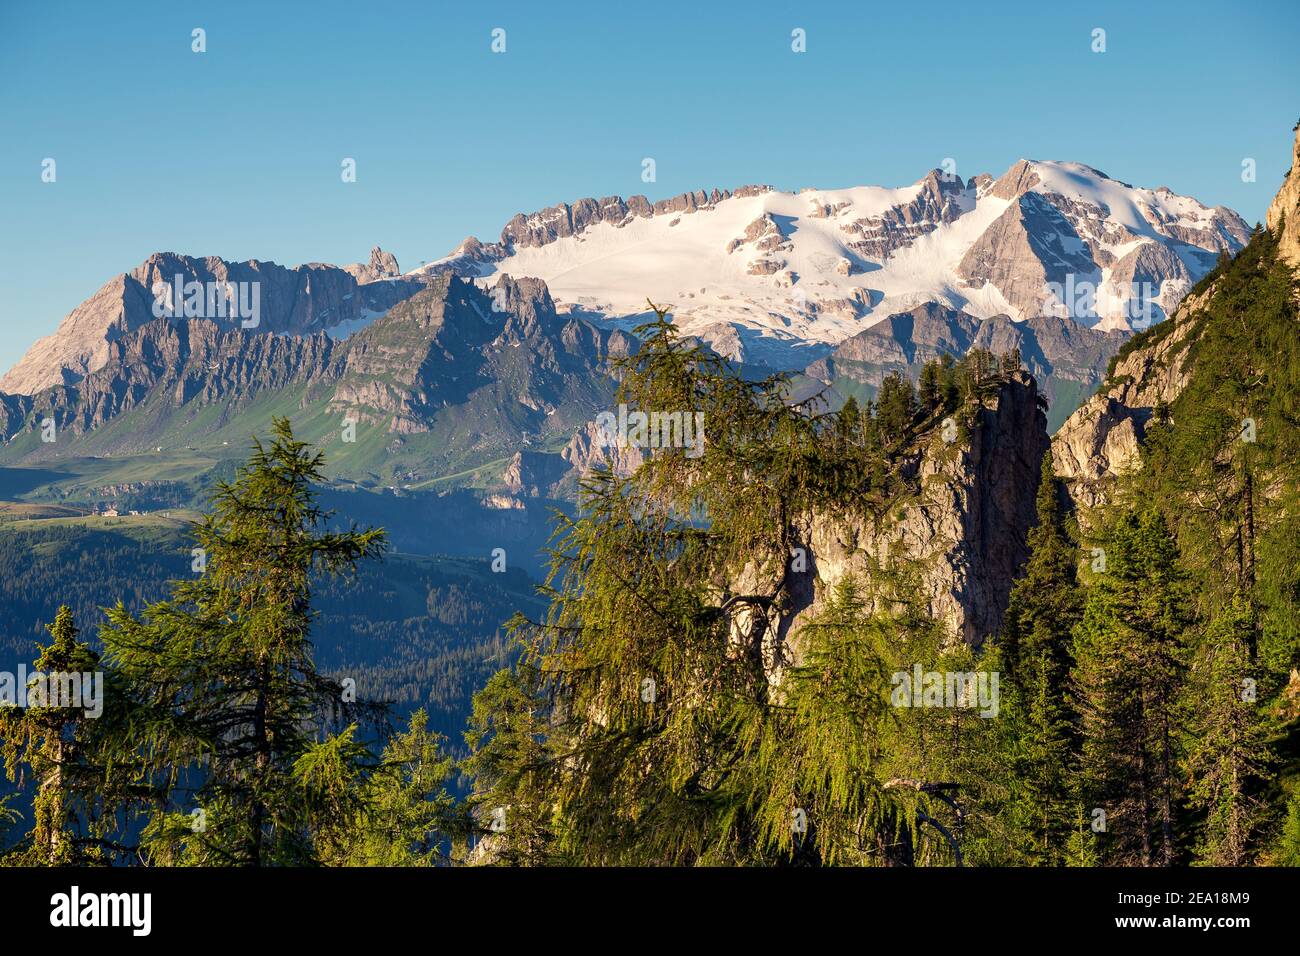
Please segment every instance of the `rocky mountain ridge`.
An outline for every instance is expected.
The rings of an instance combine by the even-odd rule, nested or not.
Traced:
[[[250,328],[258,334],[309,335],[318,332],[345,332],[372,320],[427,286],[427,279],[401,278],[395,258],[376,247],[368,264],[343,267],[314,263],[288,268],[264,261],[228,262],[216,257],[197,258],[167,252],[155,253],[131,271],[113,278],[69,315],[52,335],[40,339],[0,381],[0,392],[31,395],[52,386],[71,384],[106,365],[114,355],[112,344],[159,317],[164,306],[171,308],[178,319],[209,321],[226,328]],[[210,288],[226,289],[227,283],[257,305],[256,324],[241,316],[208,314],[213,302],[206,294]],[[191,316],[174,293],[178,278],[182,289],[194,282],[202,291]]]
[[[879,514],[809,514],[797,521],[799,542],[807,551],[807,572],[791,574],[787,584],[791,599],[775,630],[782,635],[797,632],[800,623],[816,615],[830,589],[852,574],[860,583],[873,580],[881,567],[910,567],[927,611],[944,626],[951,639],[978,645],[1000,628],[1012,582],[1027,557],[1027,534],[1036,519],[1035,502],[1043,455],[1049,445],[1041,399],[1033,378],[1022,372],[1008,375],[970,409],[956,414],[968,422],[962,437],[947,441],[942,423],[921,434],[899,460],[900,473],[914,489],[893,499]],[[749,566],[734,587],[741,593],[764,593],[774,590],[765,570]]]
[[[108,283],[40,341],[0,381],[0,406],[10,420],[32,407],[20,397],[78,383],[128,353],[116,344],[156,319],[160,297],[175,305],[176,318],[264,335],[354,337],[444,274],[463,276],[487,288],[493,277],[542,278],[556,313],[606,329],[625,330],[644,316],[646,297],[671,306],[675,323],[719,353],[747,366],[802,371],[821,382],[871,389],[888,370],[913,367],[937,348],[959,356],[971,347],[1018,348],[1052,404],[1053,425],[1098,383],[1104,365],[1129,322],[1053,308],[1052,288],[1065,296],[1075,279],[1102,287],[1147,283],[1149,315],[1157,320],[1222,250],[1238,247],[1245,225],[1230,210],[1211,209],[1165,190],[1139,190],[1085,166],[1021,160],[1000,176],[959,177],[937,169],[902,189],[805,190],[792,194],[759,185],[688,192],[655,203],[644,196],[586,199],[512,217],[495,243],[469,238],[450,256],[403,276],[394,257],[375,246],[365,264],[284,266],[253,260],[244,263],[159,253]],[[258,315],[253,322],[188,309],[190,283],[198,289],[257,286]],[[143,382],[127,385],[114,375],[108,384],[87,383],[76,418],[96,422],[135,402]],[[377,353],[370,382],[361,370],[369,347],[364,336],[352,348],[354,375],[341,386],[336,405],[380,398],[383,356]],[[413,392],[397,429],[415,434],[432,410]],[[943,315],[947,330],[931,341],[917,312]],[[546,401],[525,393],[520,400],[542,408]],[[314,361],[320,346],[307,346],[302,354]],[[229,383],[217,381],[209,389],[223,395]]]
[[[543,282],[502,277],[490,294],[454,276],[430,277],[423,289],[344,341],[322,332],[298,335],[267,335],[202,319],[156,319],[107,344],[104,365],[72,384],[54,386],[34,396],[0,394],[0,436],[6,440],[5,460],[28,465],[71,455],[133,455],[174,448],[181,433],[195,447],[211,444],[223,429],[236,428],[260,402],[312,420],[325,437],[348,421],[396,451],[418,436],[439,453],[452,445],[480,464],[536,440],[563,446],[612,396],[609,360],[631,346],[622,332],[596,328],[578,318],[557,314]],[[45,420],[54,422],[58,441],[38,440]],[[369,454],[384,459],[382,444]]]

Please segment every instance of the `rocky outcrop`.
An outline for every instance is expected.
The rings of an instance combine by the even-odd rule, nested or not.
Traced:
[[[1035,316],[1017,323],[1005,315],[997,315],[978,323],[972,342],[972,347],[985,349],[998,355],[1017,349],[1025,366],[1038,381],[1065,379],[1091,386],[1099,384],[1101,374],[1109,360],[1129,337],[1126,332],[1090,329],[1058,316]]]
[[[576,500],[582,479],[599,470],[606,470],[620,476],[628,476],[645,461],[645,451],[637,446],[609,440],[600,426],[593,420],[585,423],[577,429],[568,444],[558,453],[524,451],[516,452],[502,469],[501,482],[512,495],[557,499]]]
[[[977,197],[1007,200],[1011,205],[970,245],[956,271],[971,288],[994,287],[1021,318],[1044,313],[1061,314],[1082,324],[1110,329],[1142,329],[1164,318],[1199,277],[1212,268],[1219,251],[1240,249],[1249,239],[1249,228],[1237,214],[1225,208],[1203,209],[1191,216],[1167,186],[1145,191],[1111,179],[1099,171],[1076,163],[1065,167],[1071,177],[1107,182],[1128,192],[1127,197],[1113,189],[1073,191],[1058,179],[1043,180],[1037,163],[1021,159],[996,181],[977,186]],[[1146,224],[1133,230],[1130,217],[1116,216],[1107,204],[1120,197]],[[1063,297],[1061,286],[1071,290],[1088,285],[1088,294]]]
[[[935,168],[918,182],[916,195],[911,201],[890,207],[881,214],[854,220],[844,227],[849,237],[848,246],[868,260],[883,261],[897,250],[911,245],[919,237],[933,232],[943,224],[954,222],[963,213],[960,198],[965,190],[961,180]]]
[[[1279,235],[1279,257],[1294,266],[1300,267],[1300,122],[1294,129],[1296,137],[1292,150],[1291,163],[1282,185],[1267,211],[1266,226]]]
[[[748,264],[747,273],[751,275],[755,275],[770,276],[775,275],[784,269],[784,262],[782,261],[767,259],[757,259]]]
[[[652,203],[643,195],[632,196],[626,200],[618,196],[609,196],[601,199],[583,198],[571,204],[559,204],[530,214],[518,213],[503,228],[500,239],[502,249],[539,247],[567,237],[579,235],[591,226],[604,222],[619,228],[634,218],[647,218],[658,215],[692,213],[712,206],[735,195],[754,195],[752,191],[766,187],[742,187],[735,191],[714,189],[709,192],[697,190]]]
[[[371,251],[368,263],[364,264],[357,263],[348,265],[343,267],[344,271],[353,276],[359,285],[377,281],[381,279],[392,278],[400,275],[400,270],[396,258],[390,253],[386,252],[376,245]]]
[[[164,317],[108,344],[105,365],[74,384],[53,387],[28,400],[26,415],[6,424],[6,439],[21,430],[39,430],[42,419],[52,417],[60,434],[84,435],[132,411],[148,409],[150,421],[166,421],[169,415],[184,407],[217,406],[220,410],[210,423],[214,429],[238,413],[242,405],[260,393],[316,381],[338,372],[336,343],[323,333],[307,336],[264,336],[222,327],[208,320],[171,320]],[[155,433],[141,427],[123,433],[117,452],[139,452],[148,448]],[[56,452],[58,448],[37,446],[36,452]]]
[[[1147,423],[1157,405],[1173,403],[1188,381],[1184,364],[1188,356],[1186,340],[1195,326],[1191,319],[1214,292],[1213,286],[1198,295],[1187,298],[1161,327],[1154,343],[1134,350],[1117,361],[1103,389],[1074,411],[1053,437],[1052,446],[1055,467],[1076,507],[1087,509],[1105,501],[1113,479],[1137,466]]]
[[[579,428],[559,456],[568,464],[574,477],[579,478],[585,476],[595,469],[608,469],[615,474],[623,476],[629,475],[645,461],[645,451],[638,446],[611,441],[598,424],[592,421]]]
[[[357,281],[344,270],[330,265],[310,263],[290,269],[269,261],[228,262],[216,257],[197,258],[157,252],[132,272],[131,276],[147,294],[151,307],[161,290],[181,277],[183,283],[247,285],[258,304],[258,331],[298,334],[318,331],[361,316],[362,302],[357,293]],[[197,317],[222,322],[220,317],[203,314]],[[233,326],[240,323],[238,318],[226,318],[225,323]],[[154,318],[152,307],[148,317]]]
[[[986,189],[987,195],[997,198],[1009,200],[1017,199],[1037,185],[1041,181],[1029,160],[1020,159],[998,179],[981,186]]]
[[[7,443],[10,438],[18,433],[30,418],[33,406],[32,397],[25,395],[11,395],[0,393],[0,443]]]
[[[488,293],[449,274],[437,278],[428,290],[403,303],[348,340],[344,368],[331,400],[337,409],[354,409],[363,420],[382,423],[392,431],[407,434],[428,431],[440,408],[465,403],[478,393],[481,402],[490,394],[501,412],[521,405],[532,415],[548,416],[574,396],[606,388],[609,357],[627,348],[628,339],[622,333],[597,329],[580,319],[558,316],[546,286],[539,280],[502,277]]]
[[[948,443],[940,426],[923,436],[903,466],[915,488],[879,516],[808,516],[800,525],[801,545],[807,549],[809,583],[794,585],[795,605],[778,630],[795,634],[800,623],[817,612],[822,595],[849,575],[869,580],[874,566],[908,564],[920,574],[920,593],[927,596],[930,613],[946,627],[950,636],[977,646],[1000,628],[1012,584],[1028,555],[1027,535],[1036,518],[1035,503],[1042,458],[1049,441],[1035,383],[1031,377],[1021,374],[1011,376],[976,409],[968,438]]]
[[[434,410],[463,399],[474,384],[470,366],[483,347],[495,336],[497,329],[490,311],[482,308],[482,296],[454,277],[444,277],[433,288],[393,308],[386,316],[349,338],[343,373],[333,391],[332,402],[337,411],[357,412],[360,420],[387,425],[393,431],[405,434],[426,431]]]
[[[106,363],[109,343],[155,318],[151,312],[153,297],[132,275],[122,274],[110,280],[66,317],[54,333],[38,340],[0,380],[0,392],[31,394],[52,386],[73,382]]]
[[[1251,228],[1236,212],[1221,206],[1210,209],[1208,216],[1191,221],[1175,216],[1167,210],[1163,211],[1149,204],[1141,204],[1138,210],[1156,232],[1175,241],[1171,247],[1205,260],[1205,264],[1210,267],[1220,251],[1235,252],[1249,241]],[[1160,186],[1154,192],[1161,198],[1172,198],[1176,196],[1167,186]]]
[[[37,432],[44,416],[55,418],[60,441],[10,443],[10,461],[35,462],[69,454],[136,453],[175,443],[166,439],[172,429],[182,428],[189,443],[239,420],[239,413],[255,400],[286,414],[310,406],[312,415],[345,416],[380,427],[399,447],[406,437],[441,428],[443,438],[473,463],[507,457],[539,437],[555,448],[610,402],[615,384],[609,374],[611,358],[634,346],[626,335],[556,313],[544,282],[503,278],[488,292],[451,275],[411,281],[422,290],[344,341],[326,334],[266,335],[201,319],[157,319],[107,344],[104,365],[72,384],[55,386],[33,397],[0,395],[0,438]],[[531,479],[524,474],[541,460],[520,461],[515,484],[539,488],[553,484],[573,467],[558,453],[554,471]],[[387,279],[373,285],[399,284],[407,280]]]
[[[556,454],[522,451],[515,453],[503,470],[502,481],[512,494],[520,494],[532,497],[553,497],[552,488],[564,478],[567,470],[567,463]]]
[[[1054,435],[1052,445],[1055,466],[1082,518],[1089,509],[1108,500],[1115,479],[1140,464],[1141,446],[1156,407],[1173,405],[1188,383],[1199,317],[1218,290],[1213,282],[1198,293],[1183,298],[1170,317],[1147,333],[1143,340],[1116,361],[1101,390],[1076,410]],[[1290,240],[1292,252],[1300,252],[1300,218],[1289,214],[1300,209],[1300,124],[1297,125],[1292,167],[1268,210],[1268,227],[1279,234],[1279,256],[1287,260],[1285,245]]]
[[[754,249],[760,252],[769,252],[781,247],[785,238],[776,222],[769,213],[765,213],[747,225],[742,235],[731,240],[726,247],[728,255],[746,245],[752,244]]]
[[[840,373],[868,385],[877,386],[890,371],[904,371],[945,354],[961,357],[971,346],[980,321],[962,312],[933,303],[927,303],[906,312],[894,314],[843,342],[828,357],[809,366],[806,373],[830,384]]]
[[[748,358],[746,345],[737,328],[733,324],[720,322],[699,329],[695,335],[687,337],[685,341],[693,343],[697,342],[723,357],[738,363],[745,363]]]
[[[1088,328],[1060,316],[1034,316],[1017,323],[1003,314],[979,322],[971,347],[984,349],[998,355],[1018,351],[1023,365],[1035,378],[1043,395],[1049,402],[1048,422],[1050,431],[1069,415],[1085,395],[1092,393],[1100,383],[1110,359],[1130,336],[1126,331]]]
[[[1193,283],[1193,276],[1181,256],[1165,245],[1147,240],[1114,262],[1108,277],[1104,294],[1111,296],[1129,318],[1129,325],[1136,329],[1143,329],[1167,317]],[[1203,257],[1202,265],[1206,268],[1212,266],[1209,254],[1189,247],[1182,255]]]

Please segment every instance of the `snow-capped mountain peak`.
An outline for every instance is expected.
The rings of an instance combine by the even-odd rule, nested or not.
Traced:
[[[782,367],[795,367],[889,315],[932,301],[982,319],[1004,313],[1017,320],[1054,313],[1100,329],[1143,327],[1165,315],[1224,249],[1238,249],[1250,231],[1238,215],[1168,191],[1133,187],[1078,163],[1020,160],[999,178],[980,175],[965,182],[936,168],[910,186],[779,191],[765,185],[688,193],[652,204],[646,197],[585,199],[514,217],[494,244],[468,239],[453,253],[415,271],[487,278],[502,273],[543,278],[560,307],[580,315],[627,324],[646,314],[646,299],[671,307],[676,323],[730,354]]]
[[[290,269],[254,260],[245,263],[160,253],[108,282],[30,350],[0,381],[0,392],[27,394],[80,379],[106,363],[112,342],[156,317],[159,289],[182,280],[200,290],[241,283],[257,288],[261,314],[251,332],[293,334],[325,331],[337,338],[356,332],[427,285],[436,274],[450,272],[492,285],[501,274],[544,279],[562,313],[625,328],[647,316],[647,299],[671,309],[675,322],[729,357],[777,368],[801,369],[826,356],[834,346],[887,318],[932,303],[979,320],[1003,314],[1017,320],[1058,315],[1101,330],[1141,328],[1164,317],[1226,248],[1235,251],[1249,239],[1249,228],[1236,213],[1160,189],[1135,188],[1082,164],[1020,160],[997,179],[985,174],[964,181],[935,168],[910,186],[779,191],[769,186],[691,192],[653,203],[643,196],[584,199],[513,217],[493,243],[469,237],[444,258],[402,276],[392,255],[373,248],[368,262],[341,267],[311,263]]]

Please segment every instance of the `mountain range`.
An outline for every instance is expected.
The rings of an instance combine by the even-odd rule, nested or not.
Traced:
[[[176,460],[234,455],[275,414],[291,413],[305,435],[332,448],[331,465],[339,480],[366,487],[447,488],[468,485],[522,496],[571,496],[578,475],[599,452],[589,423],[613,396],[608,359],[636,346],[629,330],[648,315],[647,300],[668,307],[681,330],[755,373],[791,371],[803,390],[869,396],[891,371],[911,373],[937,354],[1017,350],[1050,403],[1049,428],[1058,425],[1099,384],[1108,362],[1132,331],[1162,319],[1221,255],[1242,247],[1251,231],[1238,214],[1160,189],[1135,188],[1080,164],[1021,160],[1000,176],[960,177],[936,168],[909,187],[782,192],[767,186],[692,192],[653,203],[643,196],[584,199],[511,218],[494,243],[468,238],[451,254],[403,274],[394,257],[376,246],[365,264],[284,266],[256,260],[241,263],[161,252],[102,286],[0,379],[0,463],[90,468],[101,479],[116,475],[105,459],[168,462],[154,472],[182,476],[205,466]],[[257,288],[258,315],[213,314],[211,289]],[[53,420],[59,439],[41,440],[44,421]],[[355,422],[355,442],[344,439],[348,421]]]
[[[1236,251],[1251,231],[1237,213],[1222,207],[1210,208],[1166,188],[1136,188],[1081,164],[1021,160],[996,179],[986,173],[966,180],[936,168],[910,186],[781,192],[765,185],[688,193],[652,204],[645,197],[585,199],[513,218],[490,245],[470,237],[452,254],[422,267],[416,275],[448,271],[478,277],[504,273],[542,277],[561,307],[603,319],[645,315],[646,298],[673,306],[674,321],[731,358],[791,369],[886,317],[932,301],[980,320],[1003,314],[1016,321],[1044,314],[1067,315],[1080,324],[1105,329],[1137,329],[1163,317],[1224,250]],[[1096,301],[1080,307],[1051,296],[1051,283],[1064,286],[1069,278],[1097,286]],[[1142,301],[1129,302],[1136,282]]]

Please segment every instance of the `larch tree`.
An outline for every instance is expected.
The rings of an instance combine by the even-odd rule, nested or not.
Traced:
[[[800,524],[812,508],[843,509],[868,475],[863,450],[827,438],[838,426],[812,403],[791,403],[785,376],[748,382],[707,351],[683,343],[660,310],[639,350],[620,362],[620,399],[640,412],[685,410],[704,413],[704,453],[661,447],[630,477],[599,472],[586,479],[577,518],[560,517],[545,592],[551,606],[544,620],[514,622],[521,658],[509,676],[496,678],[475,702],[476,802],[484,828],[488,812],[504,813],[505,833],[493,838],[500,853],[586,864],[781,863],[862,859],[876,844],[891,801],[867,761],[857,762],[862,730],[887,704],[869,656],[848,634],[852,596],[828,608],[804,659],[796,660],[788,625],[792,611],[811,602],[815,566]],[[831,702],[857,702],[825,723]],[[827,752],[832,741],[856,741],[849,751]]]

